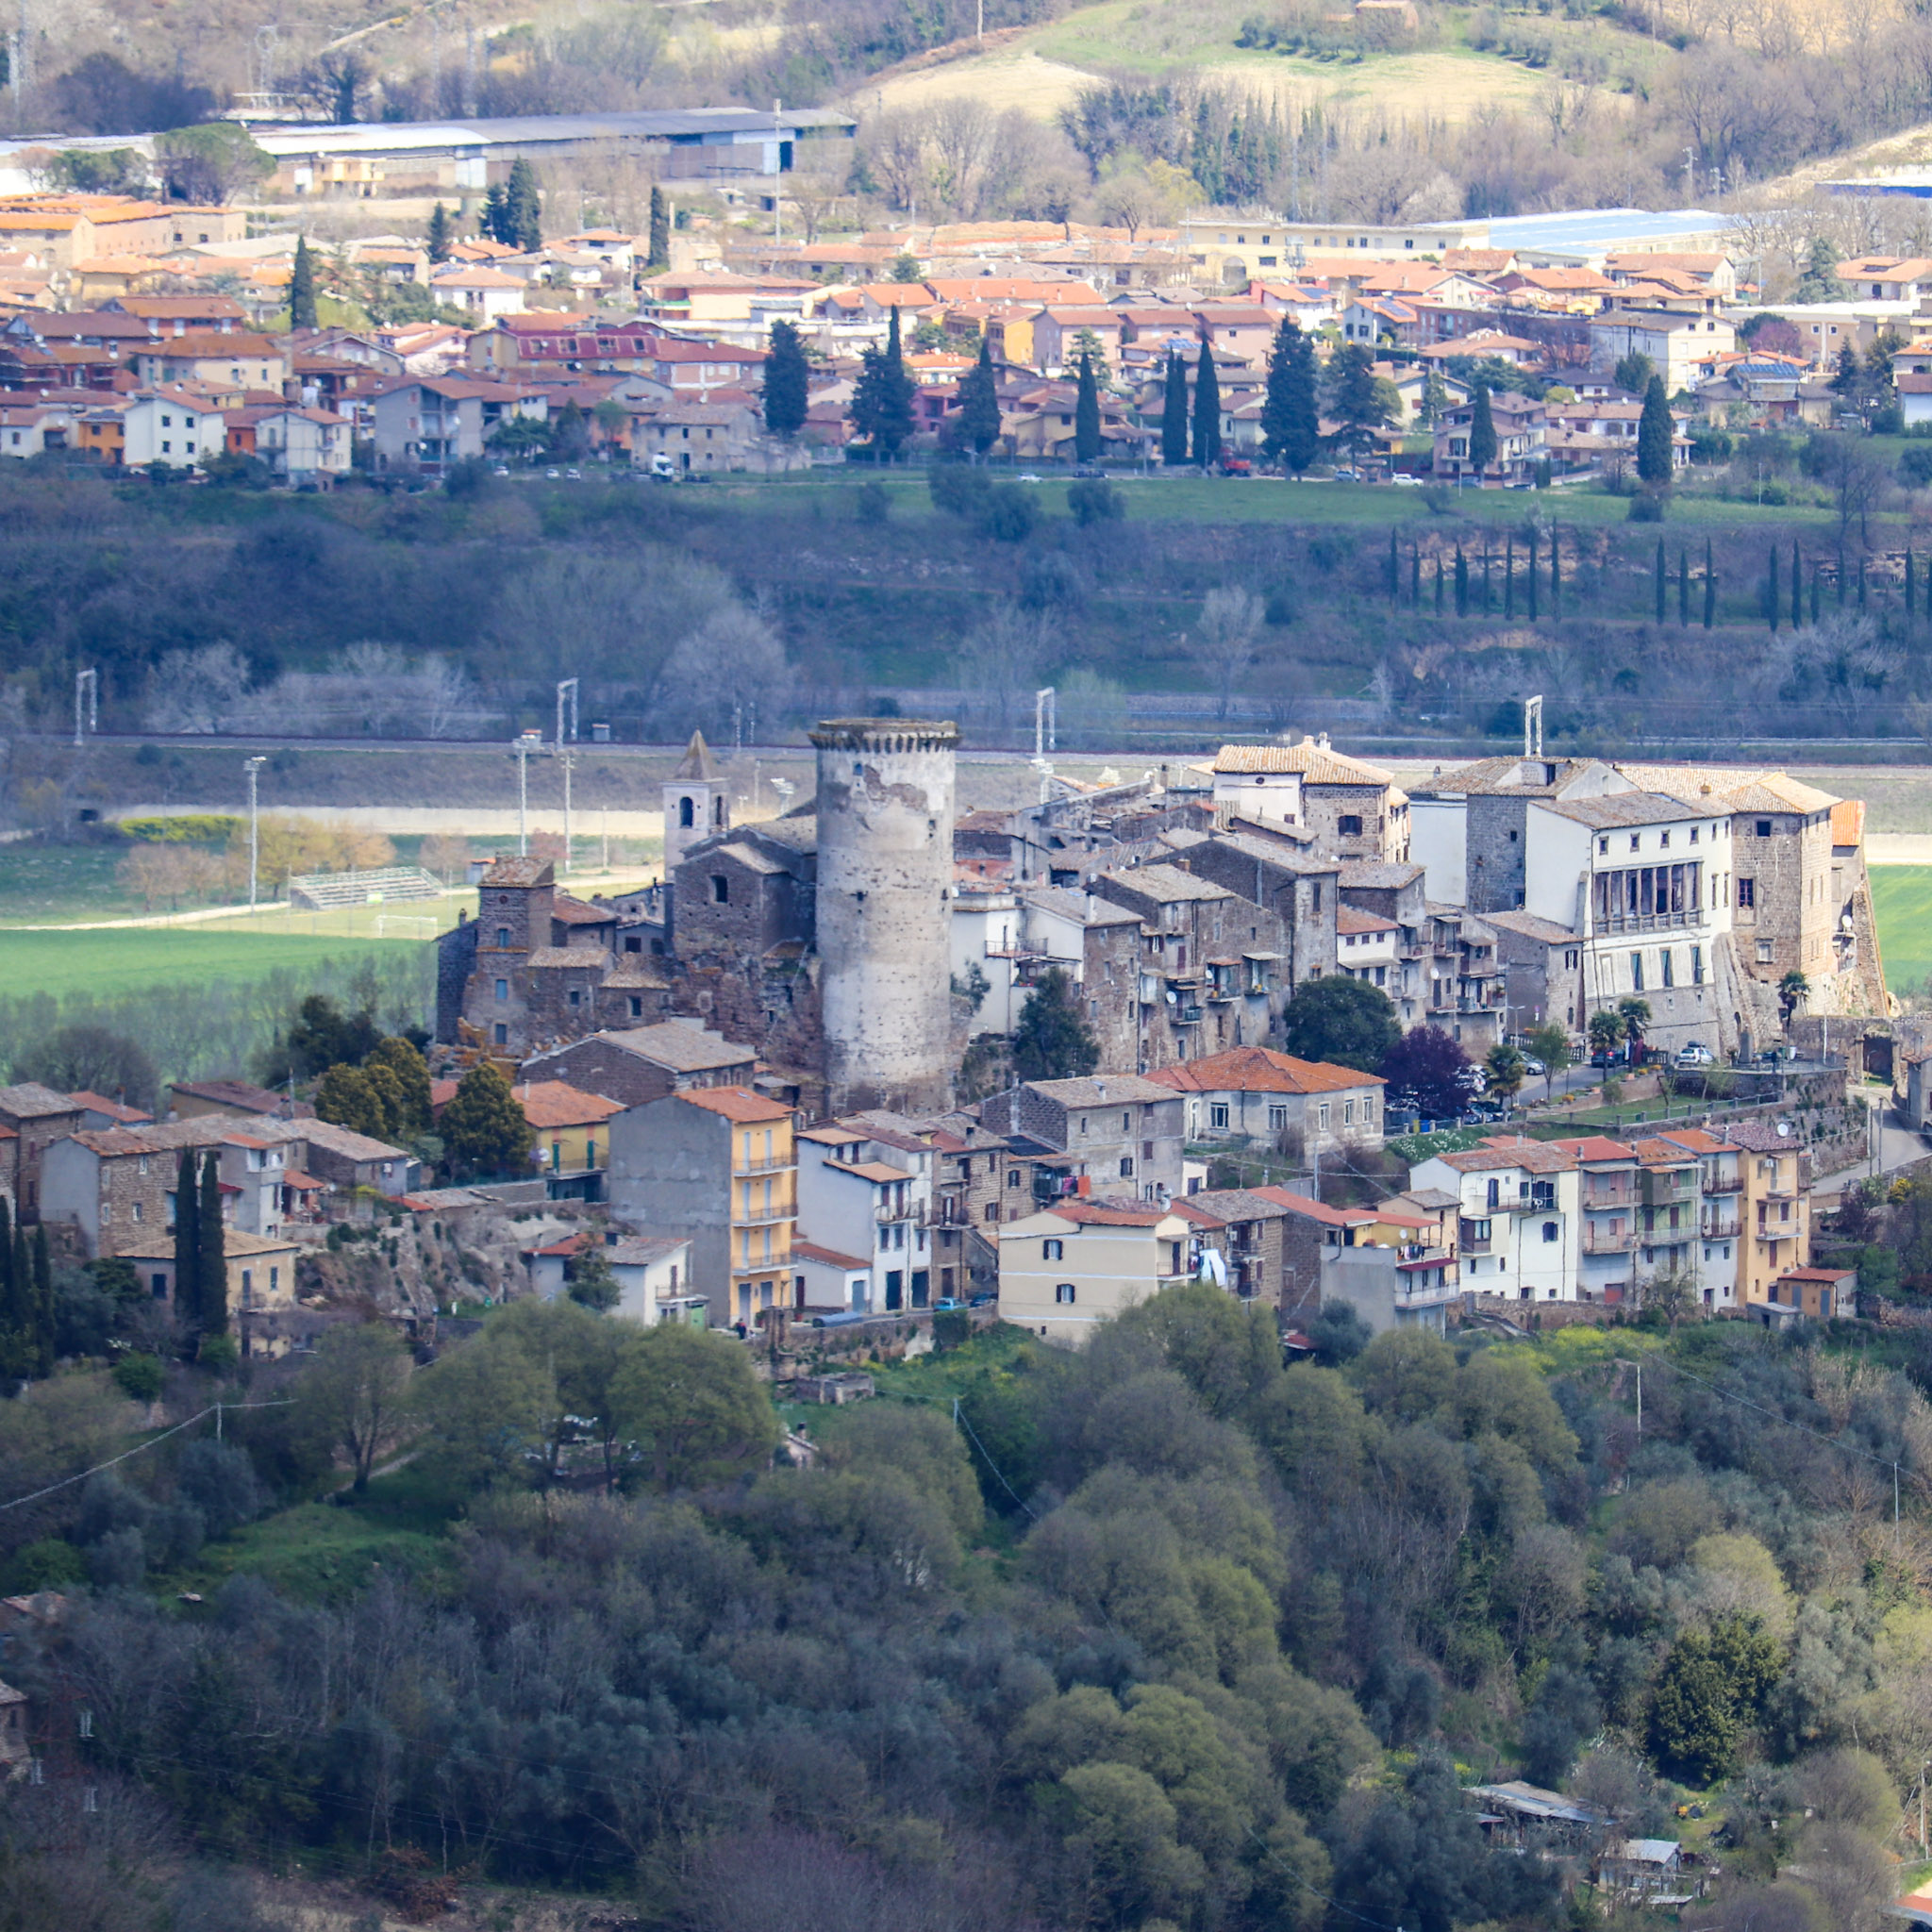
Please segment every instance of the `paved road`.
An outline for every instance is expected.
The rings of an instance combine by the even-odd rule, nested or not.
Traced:
[[[1877,1173],[1888,1174],[1932,1155],[1932,1139],[1901,1125],[1888,1107],[1879,1137]],[[1837,1192],[1848,1182],[1867,1177],[1874,1172],[1871,1161],[1866,1159],[1835,1174],[1816,1178],[1812,1191]]]

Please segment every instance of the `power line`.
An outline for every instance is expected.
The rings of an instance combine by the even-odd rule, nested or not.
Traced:
[[[217,1403],[122,1454],[40,1490],[0,1504],[0,1511],[10,1509],[42,1498],[141,1454],[212,1414],[219,1417],[224,1409],[255,1409],[293,1405],[287,1399],[262,1403]]]

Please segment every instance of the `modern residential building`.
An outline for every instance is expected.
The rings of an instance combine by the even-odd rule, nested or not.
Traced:
[[[797,1133],[798,1236],[822,1253],[862,1261],[868,1273],[860,1300],[840,1305],[880,1314],[927,1307],[933,1299],[933,1175],[939,1154],[911,1122],[876,1114],[821,1123]],[[845,1283],[849,1295],[856,1276]]]
[[[1478,1293],[1529,1301],[1579,1299],[1583,1260],[1586,1243],[1578,1163],[1563,1145],[1498,1136],[1483,1147],[1434,1157],[1411,1168],[1411,1190],[1436,1191],[1455,1196],[1458,1213],[1457,1249],[1461,1286]]]
[[[1742,1183],[1738,1194],[1740,1262],[1738,1286],[1740,1301],[1745,1306],[1770,1305],[1772,1285],[1792,1269],[1806,1266],[1809,1258],[1809,1198],[1800,1180],[1800,1148],[1795,1137],[1762,1120],[1738,1123],[1726,1129],[1726,1139],[1741,1150],[1737,1169]]]
[[[1699,1127],[1667,1130],[1657,1139],[1679,1147],[1697,1157],[1699,1208],[1695,1271],[1699,1299],[1708,1308],[1733,1308],[1740,1303],[1740,1283],[1744,1274],[1743,1247],[1746,1237],[1741,1209],[1744,1161],[1750,1158],[1736,1142]]]
[[[1070,1198],[999,1228],[999,1307],[1001,1318],[1050,1341],[1072,1346],[1083,1345],[1098,1324],[1174,1284],[1190,1278],[1189,1249],[1192,1230],[1187,1219],[1168,1208]]]
[[[627,1109],[610,1120],[607,1195],[616,1219],[691,1241],[690,1292],[706,1298],[710,1325],[750,1328],[763,1312],[791,1301],[791,1248],[796,1221],[796,1161],[791,1109],[741,1086],[680,1091]]]

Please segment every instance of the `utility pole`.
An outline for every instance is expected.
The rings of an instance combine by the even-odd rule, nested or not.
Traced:
[[[775,98],[773,107],[774,127],[773,158],[774,161],[774,243],[782,241],[782,182],[783,167],[782,153],[783,143],[780,121],[781,102]]]
[[[1057,750],[1057,688],[1049,687],[1036,691],[1035,758],[1039,759]]]
[[[513,742],[512,750],[517,759],[519,791],[518,821],[519,856],[527,856],[527,759],[532,747],[530,738],[521,737]]]
[[[98,732],[98,673],[96,669],[90,668],[76,673],[75,680],[74,745],[77,748],[84,744],[84,727]]]
[[[557,707],[556,747],[560,754],[565,742],[565,710],[567,694],[569,716],[569,740],[574,742],[578,738],[578,700],[579,681],[576,676],[558,681],[556,689]]]
[[[258,772],[267,761],[263,756],[256,756],[244,759],[248,791],[250,839],[249,881],[249,905],[251,911],[256,908],[258,897]]]

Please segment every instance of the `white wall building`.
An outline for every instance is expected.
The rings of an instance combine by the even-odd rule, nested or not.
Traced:
[[[929,1307],[931,1297],[931,1240],[934,1151],[923,1140],[872,1116],[824,1123],[798,1133],[798,1224],[795,1239],[841,1258],[864,1262],[868,1273],[863,1308],[874,1313]],[[806,1268],[808,1294],[826,1289],[814,1264]]]
[[[999,1310],[1001,1318],[1051,1341],[1076,1346],[1085,1343],[1099,1324],[1179,1281],[1191,1278],[1187,1272],[1191,1226],[1186,1219],[1161,1207],[1070,1200],[999,1228]]]
[[[201,397],[176,388],[136,397],[124,411],[124,463],[131,468],[163,464],[198,469],[208,458],[222,454],[225,446],[225,424],[223,412]]]

